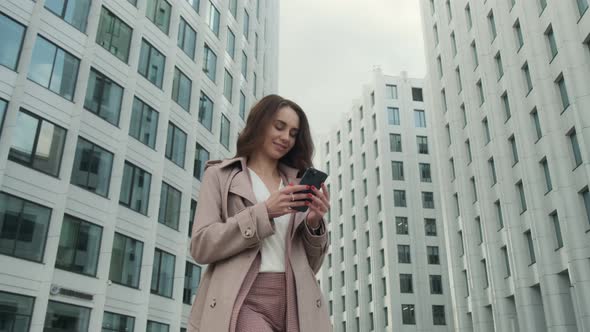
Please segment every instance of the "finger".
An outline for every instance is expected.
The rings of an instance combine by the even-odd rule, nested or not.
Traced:
[[[314,192],[316,196],[320,198],[326,205],[329,204],[329,201],[324,192],[320,191],[318,188],[312,187],[312,191]]]
[[[315,205],[316,204],[317,204],[319,208],[327,208],[327,205],[328,203],[324,201],[324,199],[317,196],[313,196],[312,199]]]
[[[329,192],[325,184],[326,183],[322,183],[321,185],[322,187],[322,191],[323,191],[325,195],[329,202],[330,195],[329,197]]]
[[[281,188],[281,192],[291,194],[289,193],[293,193],[299,191],[307,190],[309,186],[305,185],[290,185],[286,187],[285,186],[282,190]]]
[[[308,195],[310,195],[314,196],[311,194],[293,194],[291,197],[291,194],[285,194],[280,196],[279,200],[283,202],[290,201],[297,201],[312,198]]]

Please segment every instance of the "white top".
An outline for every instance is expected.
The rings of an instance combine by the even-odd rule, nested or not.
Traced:
[[[259,272],[285,272],[285,250],[286,238],[291,214],[290,213],[274,218],[275,230],[274,234],[263,239],[261,245],[261,263]],[[257,202],[261,202],[267,200],[270,195],[270,193],[262,180],[252,169],[248,168],[249,171],[253,189]],[[282,179],[279,186],[279,190],[284,187]]]

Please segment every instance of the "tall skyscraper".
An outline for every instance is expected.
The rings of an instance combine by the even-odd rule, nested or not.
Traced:
[[[399,77],[384,76],[380,70],[374,70],[371,84],[364,86],[361,98],[354,101],[350,112],[344,115],[336,127],[320,144],[322,163],[319,167],[329,173],[327,184],[332,199],[329,217],[330,251],[323,266],[320,283],[328,301],[335,331],[403,331],[407,329],[426,331],[453,331],[452,313],[440,200],[441,193],[436,183],[436,164],[433,157],[433,121],[424,102],[423,80],[410,78],[404,73]]]
[[[456,331],[590,331],[590,130],[590,46],[590,19],[588,0],[483,0],[421,0],[421,4],[428,66],[429,108],[433,117],[439,177],[441,181],[443,218],[447,240]]]
[[[0,2],[0,321],[3,330],[14,332],[50,330],[87,331],[185,331],[191,305],[199,283],[201,268],[189,255],[189,238],[205,161],[234,155],[234,143],[251,104],[264,95],[277,91],[278,1],[265,0],[36,0],[4,0]]]

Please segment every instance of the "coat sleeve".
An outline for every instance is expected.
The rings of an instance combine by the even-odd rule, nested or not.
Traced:
[[[191,241],[191,255],[198,264],[210,264],[233,256],[249,248],[257,246],[262,239],[275,233],[273,221],[269,218],[265,202],[261,202],[246,208],[226,220],[222,219],[222,192],[217,167],[207,167],[204,173],[200,191],[198,204],[193,225]]]
[[[328,233],[326,229],[326,223],[324,217],[320,221],[320,226],[318,230],[314,235],[314,233],[307,224],[305,219],[302,226],[303,239],[303,243],[310,266],[316,275],[321,267],[326,254],[328,250],[328,245],[329,241],[328,237]]]

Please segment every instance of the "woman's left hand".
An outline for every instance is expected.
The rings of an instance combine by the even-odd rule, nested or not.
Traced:
[[[312,228],[318,228],[320,224],[320,221],[330,208],[329,194],[325,184],[323,182],[321,185],[321,192],[319,189],[312,186],[312,192],[314,193],[311,198],[312,202],[308,206],[310,210],[307,216],[307,225]]]

